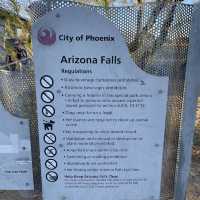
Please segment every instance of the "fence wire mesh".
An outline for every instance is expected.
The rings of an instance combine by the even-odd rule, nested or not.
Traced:
[[[103,7],[93,6],[62,0],[54,0],[50,1],[35,1],[29,7],[32,16],[32,20],[35,21],[39,18],[52,10],[63,7],[85,7],[98,13],[106,18],[114,24],[119,29],[125,40],[129,49],[130,55],[138,66],[145,71],[156,76],[169,76],[169,87],[168,102],[163,159],[161,194],[161,200],[169,200],[174,199],[174,190],[176,178],[176,172],[178,165],[178,159],[180,150],[179,146],[182,111],[183,107],[183,100],[187,55],[188,49],[193,7],[189,5],[174,3],[169,4],[165,2],[155,3],[149,3],[138,6],[124,7],[111,7],[107,8]],[[41,194],[39,164],[39,159],[37,135],[37,126],[35,98],[35,90],[34,77],[32,71],[24,72],[11,72],[0,70],[0,79],[2,82],[0,85],[0,98],[4,105],[11,113],[31,119],[31,126],[33,142],[32,141],[35,178],[36,189],[34,193],[29,194],[28,197],[22,196],[23,193],[19,192],[13,198],[12,193],[6,193],[6,199],[10,200],[17,199],[41,199]]]

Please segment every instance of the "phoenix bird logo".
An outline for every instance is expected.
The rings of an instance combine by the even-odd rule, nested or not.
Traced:
[[[41,27],[38,32],[38,40],[41,44],[45,45],[49,45],[49,46],[55,43],[56,39],[56,33],[52,28],[48,27]]]

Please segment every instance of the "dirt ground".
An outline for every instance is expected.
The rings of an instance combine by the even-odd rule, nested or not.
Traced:
[[[194,146],[193,149],[193,155],[191,168],[189,180],[189,183],[187,195],[187,200],[200,200],[200,142],[199,144]]]

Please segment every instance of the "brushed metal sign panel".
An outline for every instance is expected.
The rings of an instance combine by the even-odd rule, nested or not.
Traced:
[[[33,26],[33,40],[34,60],[36,67],[36,80],[38,119],[40,142],[40,149],[43,191],[44,200],[65,199],[73,200],[86,199],[100,200],[104,199],[131,200],[160,200],[160,189],[163,147],[168,89],[168,78],[153,76],[141,70],[131,59],[126,44],[119,31],[107,20],[102,16],[88,9],[71,7],[55,10],[38,20]]]
[[[11,115],[10,113],[5,110],[3,106],[0,101],[0,116],[1,120],[0,125],[0,171],[0,190],[33,190],[33,183],[32,162],[31,149],[30,136],[29,121],[26,119],[19,118]]]

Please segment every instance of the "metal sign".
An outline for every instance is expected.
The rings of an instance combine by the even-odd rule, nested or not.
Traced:
[[[44,200],[66,199],[73,200],[89,199],[100,200],[105,199],[130,200],[134,199],[141,200],[149,199],[154,200],[160,199],[160,192],[163,146],[168,88],[168,78],[153,76],[139,69],[129,56],[128,49],[125,42],[120,33],[113,25],[102,16],[88,9],[71,7],[56,10],[46,15],[33,25],[33,40],[34,60],[36,67],[36,82],[38,115],[43,192]],[[43,95],[47,90],[52,95]]]
[[[13,116],[5,110],[3,106],[0,101],[0,118],[2,119],[0,125],[0,171],[0,190],[33,190],[33,184],[32,163],[31,149],[30,138],[29,121],[26,119],[21,119]]]

